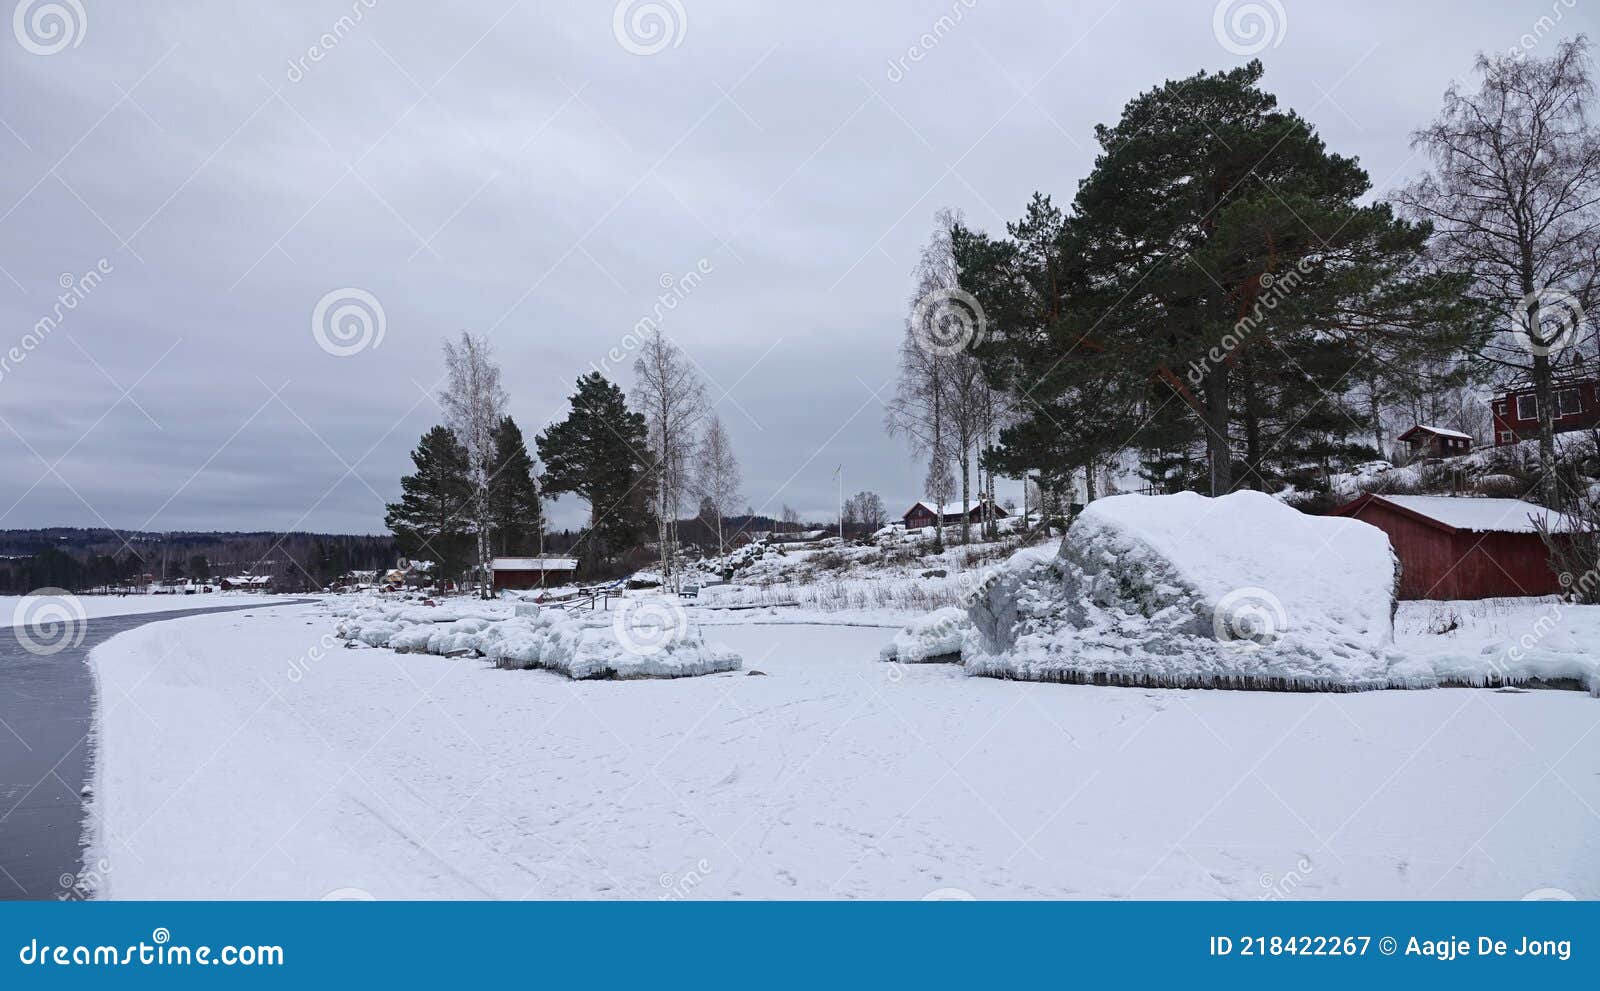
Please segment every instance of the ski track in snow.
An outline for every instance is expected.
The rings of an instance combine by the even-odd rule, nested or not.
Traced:
[[[969,679],[952,665],[887,665],[875,658],[889,631],[857,627],[705,626],[707,638],[731,646],[766,677],[734,673],[671,681],[575,682],[545,671],[494,671],[482,661],[318,646],[334,623],[321,607],[283,607],[155,623],[120,635],[94,651],[102,701],[90,861],[109,860],[105,894],[115,898],[317,898],[348,887],[382,898],[918,898],[948,888],[985,898],[1516,898],[1544,886],[1600,897],[1600,702],[1581,693],[1448,690],[1332,695],[1118,689]]]

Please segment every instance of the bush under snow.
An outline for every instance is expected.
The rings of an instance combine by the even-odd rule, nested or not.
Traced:
[[[743,663],[739,655],[721,645],[707,644],[701,634],[682,619],[682,611],[670,605],[659,609],[628,599],[619,611],[567,612],[552,608],[507,618],[495,611],[478,612],[472,607],[390,606],[368,600],[346,609],[334,632],[339,638],[405,653],[485,657],[504,669],[546,668],[576,679],[611,678],[675,678],[738,670]]]

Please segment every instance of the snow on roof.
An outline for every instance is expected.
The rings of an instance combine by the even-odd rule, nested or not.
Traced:
[[[492,563],[492,569],[496,571],[550,571],[577,570],[577,560],[573,558],[501,557],[495,557]]]
[[[986,500],[968,501],[964,504],[954,501],[946,503],[943,511],[946,516],[973,512],[985,504]],[[920,500],[914,504],[913,509],[920,506],[932,514],[938,514],[939,510],[936,505],[925,500]],[[997,506],[998,512],[1005,512]]]
[[[1377,498],[1459,530],[1483,533],[1536,533],[1532,517],[1546,518],[1555,532],[1571,532],[1577,528],[1576,521],[1564,514],[1518,499],[1415,495],[1376,495]]]
[[[1426,431],[1436,435],[1471,440],[1471,436],[1469,434],[1462,432],[1430,425],[1418,424],[1408,434],[1417,430]]]

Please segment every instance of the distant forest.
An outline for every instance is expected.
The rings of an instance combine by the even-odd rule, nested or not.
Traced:
[[[0,530],[0,594],[23,594],[46,586],[82,592],[139,582],[146,574],[156,580],[213,579],[242,574],[271,575],[275,590],[292,592],[319,589],[347,571],[394,567],[398,554],[393,537],[304,533],[242,532],[115,532],[105,529],[48,528],[27,530]]]

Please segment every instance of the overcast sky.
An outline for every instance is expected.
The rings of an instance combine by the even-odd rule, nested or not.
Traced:
[[[1407,139],[1480,50],[1541,47],[1597,26],[1594,0],[1262,1],[1237,24],[1213,2],[934,0],[791,4],[678,0],[626,4],[619,22],[610,1],[441,3],[394,0],[139,2],[22,0],[0,49],[0,525],[377,532],[419,435],[439,419],[440,341],[464,329],[492,335],[516,417],[530,436],[562,413],[576,376],[606,363],[673,278],[706,273],[660,324],[699,363],[744,467],[746,501],[771,513],[787,502],[811,518],[832,517],[838,464],[847,490],[876,489],[895,512],[918,496],[923,470],[882,427],[915,254],[939,207],[959,207],[974,225],[999,230],[1037,188],[1067,201],[1093,161],[1092,125],[1113,121],[1127,99],[1165,79],[1241,64],[1259,47],[1269,90],[1313,121],[1334,151],[1359,156],[1381,195],[1419,167]],[[356,289],[382,306],[382,334],[317,335],[313,319],[327,294]],[[33,329],[56,312],[64,281],[91,286],[46,335]],[[583,514],[569,495],[552,514],[564,526]],[[628,389],[631,357],[608,369]]]

